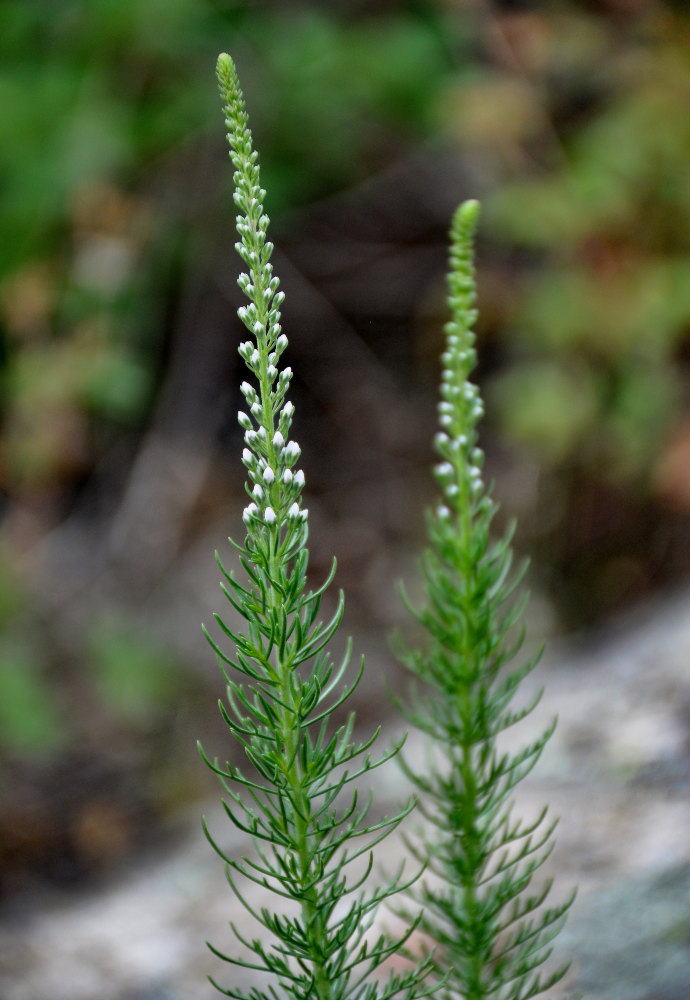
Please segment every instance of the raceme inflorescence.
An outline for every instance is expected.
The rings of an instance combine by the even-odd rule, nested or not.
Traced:
[[[362,675],[363,663],[350,672],[350,643],[336,661],[328,650],[343,617],[342,592],[325,624],[318,615],[336,569],[315,591],[308,587],[308,522],[299,446],[291,436],[294,407],[287,397],[292,371],[282,360],[288,342],[279,322],[283,294],[272,267],[258,163],[232,58],[222,53],[217,68],[233,165],[239,254],[246,268],[237,281],[248,302],[238,313],[250,336],[238,349],[250,375],[240,386],[247,406],[237,415],[246,443],[241,457],[247,473],[243,542],[232,542],[242,569],[241,577],[222,568],[223,590],[240,624],[231,626],[214,616],[231,649],[228,653],[206,632],[226,678],[227,701],[219,707],[244,764],[204,759],[223,784],[225,813],[252,848],[239,856],[220,845],[204,824],[211,845],[224,861],[229,884],[261,936],[231,923],[238,953],[213,952],[235,970],[235,978],[219,991],[238,1000],[384,1000],[399,995],[408,1000],[436,993],[445,1000],[527,1000],[562,980],[566,967],[540,972],[571,901],[544,909],[549,881],[531,888],[532,879],[549,853],[553,826],[539,820],[525,824],[513,816],[511,790],[538,760],[552,727],[515,754],[499,750],[499,735],[526,716],[532,708],[512,709],[512,697],[537,660],[511,665],[521,643],[513,637],[525,603],[511,598],[521,575],[510,577],[510,536],[493,543],[489,529],[496,507],[484,482],[476,427],[483,410],[478,390],[468,377],[475,364],[473,242],[479,205],[468,201],[456,212],[451,233],[450,308],[441,390],[437,477],[443,498],[429,517],[429,547],[423,559],[427,603],[412,611],[429,637],[424,650],[401,646],[401,657],[419,684],[412,709],[400,708],[430,741],[423,771],[409,760],[402,762],[415,787],[425,832],[406,838],[417,865],[413,873],[374,878],[374,847],[407,819],[415,804],[414,796],[389,817],[373,817],[371,794],[362,797],[358,786],[367,774],[399,755],[400,743],[371,756],[378,732],[360,742],[355,736],[353,714],[338,722]],[[383,902],[405,919],[398,937],[372,927]],[[252,883],[273,894],[274,907],[253,905],[247,888]],[[243,968],[261,976],[261,985],[245,988],[238,977]]]
[[[232,926],[243,953],[234,957],[212,948],[227,964],[263,972],[269,980],[266,990],[247,993],[235,983],[218,990],[239,1000],[282,996],[304,1000],[384,1000],[399,994],[411,1000],[428,992],[422,983],[429,968],[425,963],[378,976],[373,975],[391,954],[402,948],[413,927],[396,940],[368,932],[381,903],[404,886],[402,870],[371,888],[372,848],[394,830],[413,806],[410,800],[393,816],[369,819],[372,797],[358,794],[358,780],[396,755],[399,745],[372,757],[370,751],[378,732],[360,744],[353,736],[354,716],[337,726],[332,716],[350,698],[362,675],[363,662],[349,679],[350,643],[337,665],[327,649],[342,620],[343,594],[326,624],[318,614],[336,567],[317,590],[308,590],[308,513],[302,502],[304,474],[297,466],[301,449],[290,436],[294,407],[286,398],[292,372],[281,360],[288,342],[280,327],[281,290],[272,269],[258,162],[234,65],[225,53],[218,58],[217,70],[233,163],[239,241],[235,246],[247,269],[238,282],[249,303],[238,312],[251,337],[238,348],[253,380],[241,383],[247,408],[238,415],[246,444],[242,458],[247,471],[248,503],[242,515],[247,535],[242,543],[233,542],[246,578],[243,582],[223,569],[225,595],[243,623],[236,631],[214,616],[235,651],[229,655],[209,636],[227,681],[227,705],[221,702],[221,713],[237,745],[243,750],[249,770],[203,758],[219,777],[225,790],[224,809],[233,824],[252,839],[253,854],[237,858],[226,852],[206,830],[211,844],[225,862],[228,879],[239,900],[267,935],[264,941]],[[273,891],[277,910],[253,908],[240,884],[241,879]]]
[[[540,654],[515,662],[523,642],[525,628],[519,626],[527,598],[513,596],[525,569],[511,575],[510,533],[494,542],[489,529],[497,508],[483,480],[484,457],[478,442],[477,425],[484,411],[478,388],[469,377],[477,362],[472,328],[476,318],[473,240],[480,206],[468,201],[458,208],[452,223],[449,282],[451,319],[447,324],[439,407],[439,431],[434,442],[440,460],[435,469],[442,499],[428,517],[429,546],[421,560],[427,598],[421,610],[406,604],[428,636],[425,649],[409,648],[399,640],[400,658],[420,683],[410,710],[401,705],[409,721],[426,735],[429,744],[423,770],[409,763],[404,766],[418,792],[420,809],[428,823],[426,831],[410,845],[414,855],[423,860],[429,874],[414,887],[413,898],[423,911],[421,926],[435,952],[432,958],[444,998],[524,1000],[546,992],[565,977],[567,963],[541,973],[573,898],[551,907],[542,906],[550,890],[549,879],[534,887],[533,877],[551,852],[554,823],[546,823],[546,809],[531,823],[516,818],[511,794],[516,784],[533,769],[552,733],[554,724],[514,753],[500,748],[500,735],[530,714],[540,696],[520,709],[511,707],[521,681],[534,669]]]

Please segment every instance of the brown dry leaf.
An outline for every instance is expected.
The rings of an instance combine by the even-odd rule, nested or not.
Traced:
[[[9,278],[0,292],[0,314],[4,320],[11,337],[17,341],[33,340],[44,335],[48,328],[50,315],[54,307],[55,295],[55,283],[48,265],[39,262],[27,265]]]
[[[690,510],[690,416],[679,425],[661,454],[652,478],[652,483],[656,493],[660,496],[674,509],[683,511]]]

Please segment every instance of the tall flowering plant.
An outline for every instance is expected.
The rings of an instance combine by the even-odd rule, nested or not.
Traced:
[[[551,851],[554,823],[546,822],[546,810],[531,823],[515,816],[512,789],[533,769],[552,733],[553,725],[514,753],[501,749],[499,737],[531,712],[539,698],[519,709],[511,707],[520,683],[536,664],[538,656],[516,662],[525,632],[519,626],[526,600],[513,597],[524,571],[511,576],[510,534],[494,542],[489,529],[497,508],[483,479],[484,456],[479,446],[477,425],[484,411],[478,388],[469,378],[477,360],[473,327],[476,318],[473,240],[480,206],[468,201],[457,209],[452,226],[449,282],[451,319],[447,325],[439,407],[439,431],[434,443],[440,459],[435,471],[442,497],[428,518],[429,546],[422,561],[427,597],[421,610],[408,605],[429,640],[421,650],[400,644],[401,659],[421,684],[405,714],[430,740],[424,769],[406,764],[428,824],[425,834],[411,842],[411,851],[426,863],[428,876],[415,886],[412,897],[424,908],[421,926],[434,949],[431,956],[442,1000],[528,1000],[551,989],[564,978],[568,965],[543,970],[573,897],[550,907],[544,905],[552,883],[534,878]]]
[[[231,57],[220,55],[217,70],[233,166],[239,240],[235,247],[246,267],[238,282],[249,302],[238,313],[250,336],[238,350],[252,378],[241,385],[247,408],[238,414],[246,446],[241,457],[247,471],[244,542],[233,542],[245,577],[239,579],[220,564],[225,595],[243,623],[236,631],[215,616],[233,652],[227,653],[207,634],[225,675],[228,703],[221,703],[221,714],[244,758],[244,766],[205,759],[225,789],[224,809],[232,824],[251,838],[253,853],[238,857],[223,848],[206,828],[211,845],[225,862],[228,881],[250,917],[264,930],[262,939],[231,925],[241,953],[231,955],[212,947],[212,951],[227,964],[262,972],[270,984],[247,993],[235,983],[218,990],[238,1000],[276,1000],[279,996],[303,1000],[384,1000],[400,994],[409,1000],[424,995],[425,964],[387,975],[380,968],[388,956],[402,948],[415,923],[399,939],[368,933],[381,902],[405,887],[400,870],[388,880],[371,888],[372,848],[398,826],[413,806],[409,801],[392,817],[369,819],[371,798],[358,796],[357,781],[398,753],[398,745],[374,758],[369,753],[378,731],[361,743],[354,738],[354,716],[337,726],[332,714],[349,700],[362,675],[363,664],[349,676],[350,642],[340,663],[334,663],[327,649],[343,618],[343,595],[328,622],[318,619],[322,599],[336,568],[316,590],[308,589],[308,513],[303,504],[304,473],[297,467],[301,450],[290,434],[295,407],[286,398],[293,372],[281,362],[288,343],[280,324],[281,291],[270,261],[273,246],[267,239],[268,219],[243,98]],[[241,886],[245,881],[273,891],[276,909],[254,909]]]

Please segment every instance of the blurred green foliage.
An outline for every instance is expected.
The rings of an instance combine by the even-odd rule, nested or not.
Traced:
[[[253,115],[258,124],[274,211],[330,193],[370,173],[403,142],[431,132],[435,94],[450,70],[433,6],[419,14],[405,4],[395,13],[348,22],[319,5],[160,0],[10,0],[3,7],[0,84],[0,214],[5,235],[0,245],[0,319],[4,359],[4,446],[0,483],[9,494],[89,470],[94,460],[88,422],[138,423],[150,403],[166,319],[169,274],[160,275],[160,260],[181,241],[190,240],[186,253],[199,253],[205,236],[198,209],[203,193],[187,187],[187,171],[201,188],[216,178],[199,174],[197,166],[217,139],[217,115],[209,71],[220,43],[234,51],[255,96]],[[317,136],[309,162],[303,162],[304,136]]]
[[[690,141],[690,10],[683,3],[610,3],[591,5],[563,4],[548,12],[535,7],[506,20],[503,38],[514,58],[513,72],[528,86],[529,96],[512,145],[494,153],[497,184],[485,207],[494,242],[511,256],[510,298],[504,297],[493,320],[503,332],[504,359],[489,391],[505,434],[531,451],[541,467],[539,491],[531,513],[532,549],[551,569],[554,587],[567,596],[567,612],[574,623],[591,620],[688,570],[690,386],[690,176],[686,168]]]
[[[179,665],[163,645],[125,622],[104,620],[92,628],[88,641],[90,661],[94,685],[102,703],[115,719],[144,732],[160,724],[182,691],[182,676]]]
[[[597,474],[650,486],[649,471],[674,424],[688,411],[687,365],[679,363],[690,332],[690,177],[686,167],[690,145],[690,19],[661,4],[649,4],[618,33],[601,23],[593,36],[591,15],[553,18],[549,63],[541,72],[557,73],[556,58],[572,49],[566,63],[575,80],[587,81],[589,107],[576,123],[562,129],[540,164],[502,187],[490,203],[491,219],[496,238],[534,252],[539,265],[525,272],[511,323],[516,350],[549,360],[541,371],[555,398],[575,371],[580,384],[578,405],[566,388],[560,417],[570,421],[569,445],[563,450],[563,419],[522,422],[518,432],[536,443],[552,430],[554,440],[540,443],[561,459],[596,467]],[[504,402],[506,422],[517,412],[522,386],[522,365],[505,375],[513,387]],[[589,36],[593,43],[589,48],[581,44]],[[556,121],[557,107],[548,112]],[[547,92],[557,99],[557,87]],[[590,411],[583,421],[583,405]]]
[[[218,205],[231,203],[212,69],[219,49],[232,51],[248,94],[272,219],[346,190],[416,151],[459,154],[484,189],[465,192],[485,200],[479,281],[482,321],[479,347],[490,406],[486,428],[539,466],[538,482],[520,521],[532,534],[529,545],[556,576],[563,602],[582,602],[572,618],[592,616],[642,591],[687,565],[673,532],[660,542],[659,522],[671,514],[686,523],[690,500],[690,244],[690,115],[690,10],[670,0],[608,0],[486,4],[477,0],[303,0],[5,0],[0,17],[0,484],[5,544],[0,561],[12,565],[70,512],[72,499],[123,439],[128,462],[155,409],[173,331],[180,323],[178,291],[186,276],[210,266]],[[33,740],[59,741],[62,712],[45,679],[55,670],[55,653],[15,641],[31,601],[4,584],[0,565],[0,614],[8,641],[0,701],[16,723],[5,724],[5,742],[22,754]],[[163,659],[106,628],[74,656],[101,706],[133,723],[159,699],[167,676]],[[444,246],[446,218],[428,240]]]
[[[12,572],[7,554],[3,553],[4,558],[0,558],[0,750],[38,760],[65,745],[68,735],[68,727],[61,711],[58,694],[47,682],[44,669],[45,663],[32,635],[26,634],[20,625],[26,594],[20,582]]]
[[[260,132],[273,210],[304,203],[352,184],[394,157],[401,143],[413,143],[433,131],[433,96],[450,70],[436,10],[411,4],[349,20],[322,5],[195,0],[9,0],[3,5],[0,38],[0,211],[3,238],[0,244],[0,489],[5,505],[5,528],[19,548],[4,552],[8,566],[64,516],[63,502],[97,469],[121,434],[141,434],[156,398],[179,276],[194,271],[209,239],[207,213],[216,211],[220,186],[229,184],[223,150],[214,176],[212,151],[221,146],[213,68],[219,46],[233,50],[254,96],[253,117]],[[93,629],[84,648],[74,643],[68,677],[84,675],[95,714],[103,710],[115,723],[146,728],[179,689],[168,657],[125,624]],[[17,640],[26,626],[27,606],[0,585],[0,609],[7,607],[0,691],[4,748],[21,756],[44,752],[78,735],[80,724],[67,727],[58,689],[48,680],[62,658],[49,643]],[[309,162],[303,161],[304,135],[317,136]]]
[[[68,730],[59,710],[59,702],[56,692],[47,684],[34,650],[28,643],[4,638],[0,644],[0,744],[4,750],[23,757],[40,758],[65,746],[68,734]]]

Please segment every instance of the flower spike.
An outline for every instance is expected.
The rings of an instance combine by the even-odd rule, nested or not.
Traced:
[[[428,635],[423,651],[400,645],[401,659],[428,692],[424,697],[415,689],[414,708],[401,707],[410,721],[429,737],[429,765],[422,774],[404,761],[404,768],[419,792],[421,809],[430,825],[410,847],[439,878],[412,889],[412,899],[424,908],[420,927],[427,937],[441,1000],[526,1000],[544,993],[565,976],[567,964],[545,971],[541,967],[551,954],[551,942],[565,920],[572,898],[548,908],[541,906],[549,890],[549,881],[531,890],[531,881],[550,853],[553,828],[541,818],[531,825],[513,817],[511,790],[536,764],[554,726],[515,754],[499,750],[498,736],[532,710],[513,710],[509,704],[521,680],[535,667],[538,656],[516,666],[511,662],[521,646],[510,633],[525,605],[510,598],[522,572],[511,578],[510,535],[493,543],[489,531],[496,507],[483,480],[484,455],[478,443],[477,425],[484,411],[478,388],[469,378],[477,362],[473,326],[476,319],[473,241],[479,213],[479,203],[470,200],[457,208],[451,230],[449,301],[451,320],[447,323],[439,408],[440,431],[433,442],[441,460],[434,471],[443,497],[429,517],[429,546],[421,561],[426,584],[426,603],[420,611],[408,606]]]
[[[201,754],[226,789],[225,810],[233,825],[251,836],[254,852],[241,857],[225,854],[207,830],[208,841],[225,862],[228,879],[239,901],[266,932],[266,942],[232,928],[248,959],[210,949],[226,962],[273,978],[275,985],[245,993],[237,984],[217,989],[236,1000],[364,1000],[414,999],[429,992],[423,982],[430,963],[413,964],[405,972],[375,977],[378,969],[406,938],[368,940],[367,931],[381,902],[406,886],[399,874],[373,889],[362,888],[362,876],[348,867],[396,827],[412,808],[410,800],[392,817],[367,819],[371,801],[357,794],[356,779],[389,760],[400,747],[371,758],[372,737],[359,744],[353,736],[353,717],[339,725],[330,718],[356,687],[361,673],[348,681],[349,644],[341,666],[334,666],[327,648],[343,617],[342,593],[332,617],[324,623],[318,619],[321,598],[334,573],[315,591],[307,590],[308,512],[301,501],[306,477],[295,465],[302,451],[290,433],[295,408],[286,398],[293,370],[278,366],[289,343],[279,324],[283,295],[273,269],[257,159],[233,60],[225,53],[218,58],[217,71],[233,165],[239,254],[246,267],[238,283],[248,302],[237,314],[251,336],[238,347],[250,377],[240,385],[248,408],[238,414],[246,446],[242,454],[250,500],[242,515],[246,535],[243,544],[234,543],[247,578],[241,581],[222,567],[225,595],[244,623],[235,631],[216,618],[235,650],[229,656],[209,637],[227,679],[227,706],[221,703],[221,713],[248,767],[247,772],[232,761],[223,766]],[[273,892],[277,910],[255,909],[237,885],[242,878]]]

